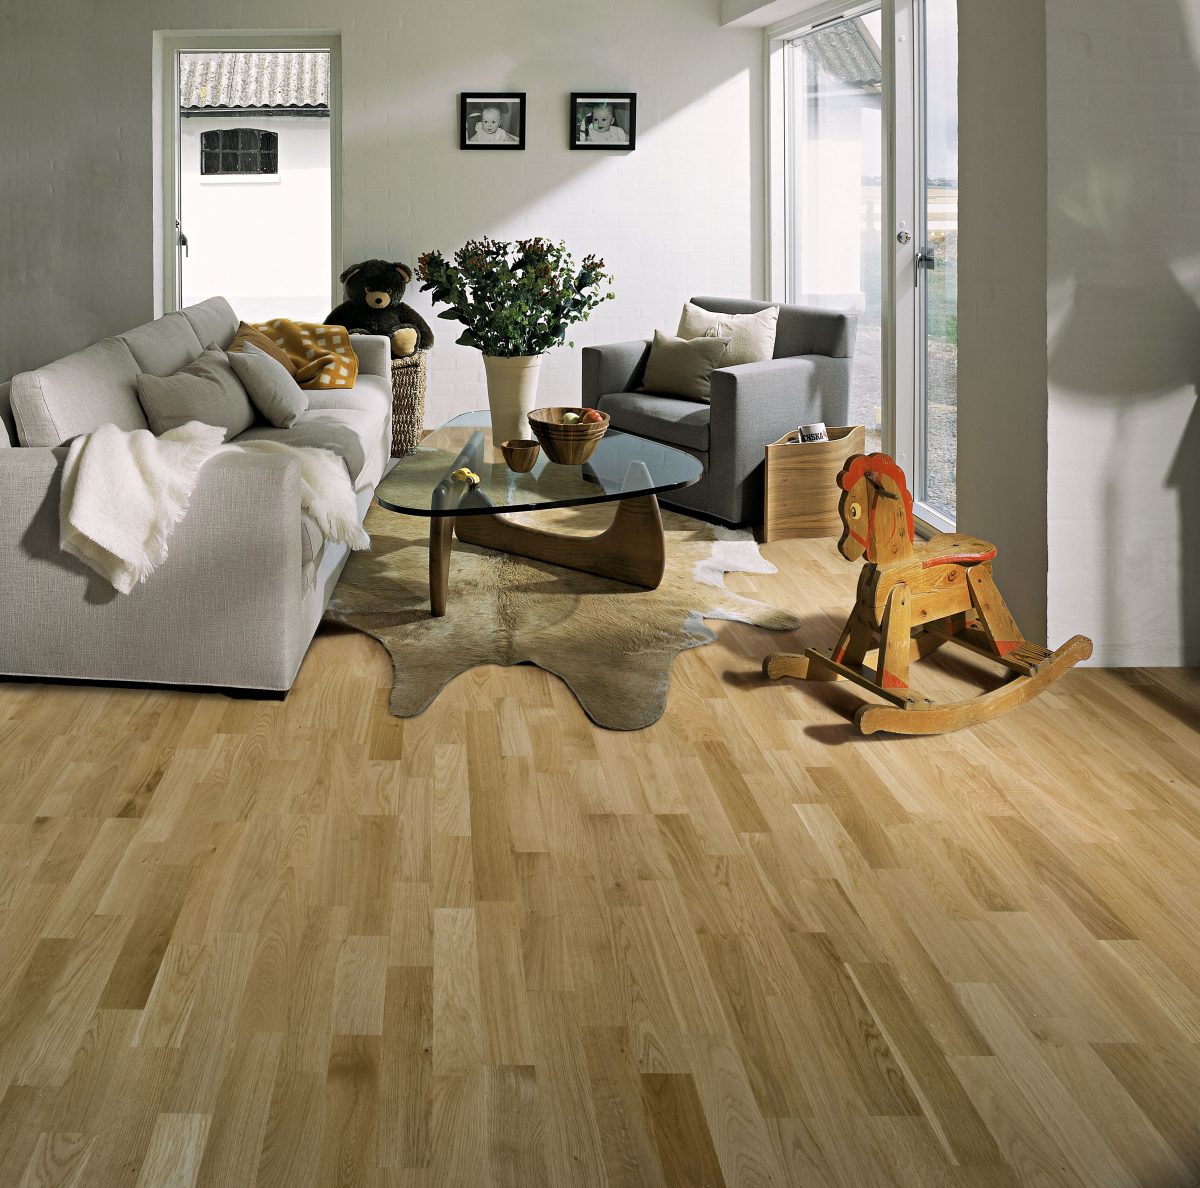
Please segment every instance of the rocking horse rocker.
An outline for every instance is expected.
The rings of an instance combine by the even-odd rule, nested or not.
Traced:
[[[879,731],[915,735],[943,733],[998,717],[1037,695],[1092,652],[1091,640],[1077,634],[1054,653],[1023,638],[993,580],[991,563],[998,552],[994,545],[963,534],[941,534],[914,544],[912,501],[902,469],[885,453],[850,457],[836,479],[843,492],[838,506],[844,530],[837,548],[849,562],[867,557],[858,583],[856,603],[831,653],[808,648],[803,655],[777,653],[764,660],[764,673],[772,679],[787,676],[810,680],[850,680],[892,704],[861,706],[854,719],[863,735]],[[909,665],[950,641],[1002,664],[1011,678],[993,690],[960,702],[937,703],[916,693],[909,686]],[[878,648],[878,659],[872,669],[864,666],[869,652]]]

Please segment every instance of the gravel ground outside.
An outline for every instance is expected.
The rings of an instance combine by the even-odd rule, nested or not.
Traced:
[[[957,358],[957,345],[941,339],[930,338],[928,353],[927,453],[925,461],[926,483],[925,502],[953,518],[956,494]],[[850,409],[852,423],[867,426],[867,451],[881,449],[880,414],[882,402],[881,325],[867,316],[860,322],[852,369]]]

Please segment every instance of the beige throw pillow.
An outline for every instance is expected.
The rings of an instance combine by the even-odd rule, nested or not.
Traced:
[[[294,378],[273,356],[260,349],[252,342],[246,341],[239,352],[228,352],[229,362],[257,410],[272,426],[290,429],[309,406],[309,395],[299,387]]]
[[[710,376],[714,368],[724,363],[724,356],[730,341],[727,337],[705,336],[689,341],[656,330],[644,374],[642,391],[708,402],[711,396]]]
[[[773,357],[779,311],[779,306],[772,306],[757,313],[747,314],[714,313],[687,301],[683,308],[677,332],[679,338],[691,340],[706,336],[728,336],[731,342],[721,365],[726,367],[768,360]]]
[[[252,425],[254,421],[254,412],[246,392],[221,348],[210,344],[195,361],[173,375],[160,378],[143,372],[136,376],[138,397],[151,429],[156,436],[190,421],[196,421],[223,427],[226,442]]]

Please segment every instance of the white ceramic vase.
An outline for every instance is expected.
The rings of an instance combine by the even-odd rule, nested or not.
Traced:
[[[487,381],[489,407],[491,412],[493,441],[498,444],[507,439],[528,439],[532,436],[526,414],[535,407],[538,378],[542,359],[540,355],[509,357],[483,356]]]

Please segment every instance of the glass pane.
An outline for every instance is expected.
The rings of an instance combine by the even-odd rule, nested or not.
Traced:
[[[926,253],[934,257],[932,269],[923,268],[925,332],[922,438],[923,458],[921,500],[951,520],[955,519],[956,487],[958,211],[958,45],[956,0],[925,0],[924,133],[925,137],[924,204]]]
[[[376,497],[385,508],[412,514],[492,514],[497,507],[516,510],[579,505],[676,489],[696,483],[703,473],[703,465],[691,455],[670,446],[611,429],[603,437],[588,462],[581,465],[554,465],[542,451],[531,472],[515,473],[505,463],[492,438],[490,413],[480,411],[457,416],[423,440],[415,452],[400,460],[376,488]],[[448,478],[457,468],[468,465],[482,480],[474,490]]]
[[[793,154],[788,299],[797,303],[858,312],[859,324],[851,377],[850,422],[866,426],[868,449],[880,449],[882,426],[882,346],[881,323],[882,265],[882,77],[880,48],[881,16],[876,12],[824,26],[791,44]]]

